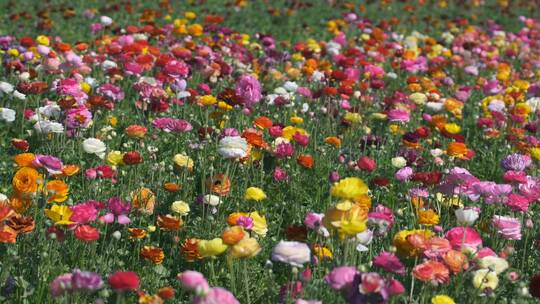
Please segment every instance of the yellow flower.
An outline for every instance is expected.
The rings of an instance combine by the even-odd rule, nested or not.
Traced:
[[[257,187],[250,187],[245,191],[244,198],[246,200],[248,200],[261,201],[267,198],[267,197],[263,190]]]
[[[109,124],[114,127],[115,126],[117,125],[118,120],[115,116],[111,116],[110,118],[109,116]]]
[[[366,230],[366,221],[364,220],[353,219],[349,220],[343,218],[340,222],[338,230],[339,235],[340,239],[343,239],[347,236],[356,236],[357,234],[362,232]]]
[[[246,233],[246,237],[233,246],[230,251],[230,255],[236,258],[247,258],[256,256],[261,250],[260,246],[255,238],[248,237]]]
[[[74,222],[70,221],[70,218],[73,212],[72,211],[68,206],[63,205],[63,206],[54,205],[49,209],[45,209],[45,214],[57,225],[67,225],[74,224]]]
[[[109,164],[115,166],[123,165],[123,159],[124,153],[123,153],[120,151],[113,151],[109,152],[106,159]]]
[[[13,57],[18,57],[20,53],[19,52],[17,49],[9,49],[7,53],[9,53],[7,54]]]
[[[225,102],[223,101],[219,101],[218,104],[218,108],[222,110],[228,111],[233,109],[233,107]]]
[[[224,244],[222,239],[220,238],[215,238],[211,240],[200,240],[198,244],[198,250],[199,254],[203,257],[213,257],[221,254],[227,250],[228,246]]]
[[[421,224],[429,226],[436,225],[439,223],[439,215],[434,211],[430,209],[428,210],[422,210],[418,211],[418,223]]]
[[[432,304],[455,304],[454,300],[450,297],[446,295],[437,295],[432,298],[431,301]]]
[[[260,215],[256,210],[255,212],[251,212],[248,216],[253,219],[253,226],[251,230],[255,233],[262,237],[265,237],[268,231],[266,218],[265,217]]]
[[[293,138],[294,134],[299,133],[304,136],[308,134],[307,133],[304,129],[295,127],[293,126],[288,126],[284,128],[283,127],[282,133],[283,133],[282,137],[288,139],[286,140],[290,140]]]
[[[444,127],[445,131],[451,134],[456,134],[460,133],[461,129],[460,126],[454,123],[448,123],[444,125]]]
[[[424,104],[427,100],[427,96],[424,93],[416,92],[409,96],[409,99],[415,103],[415,104],[420,105]]]
[[[536,147],[532,148],[531,147],[530,152],[531,156],[536,160],[540,160],[540,148]]]
[[[443,194],[439,192],[437,192],[435,197],[436,201],[447,207],[457,207],[459,208],[463,207],[463,204],[459,197],[460,196],[455,195],[451,197],[448,197]]]
[[[43,35],[41,35],[37,37],[36,40],[37,43],[45,46],[49,46],[50,42],[48,37]]]
[[[91,89],[90,83],[89,85],[87,82],[82,82],[80,86],[82,90],[86,93],[89,93]]]
[[[475,272],[473,278],[473,286],[478,289],[484,289],[489,288],[493,290],[498,286],[499,280],[497,276],[496,272],[492,271],[488,269],[480,269],[476,271]]]
[[[370,118],[377,120],[383,120],[387,119],[387,115],[383,113],[372,113],[370,116]]]
[[[298,116],[293,116],[290,118],[290,122],[297,125],[299,124],[303,124],[304,121],[303,118],[302,118]]]
[[[360,196],[368,193],[368,188],[364,182],[360,178],[354,177],[349,177],[341,180],[333,185],[331,192],[332,196],[344,199],[352,200]]]
[[[204,106],[209,106],[214,104],[218,102],[217,101],[216,97],[215,97],[211,95],[203,95],[205,96],[201,96],[199,100]]]
[[[313,251],[316,256],[320,259],[332,259],[333,257],[333,255],[330,249],[326,247],[319,245],[314,245]]]
[[[185,12],[184,15],[185,18],[191,20],[195,19],[197,17],[196,13],[195,13],[191,11],[187,11],[189,12]]]
[[[184,154],[176,154],[173,158],[173,160],[176,166],[181,168],[182,167],[186,167],[187,169],[191,171],[193,169],[194,163],[192,159],[188,156]]]
[[[345,120],[350,123],[360,123],[362,122],[362,118],[360,114],[358,113],[351,112],[347,112],[344,116],[344,120]]]
[[[183,216],[187,215],[190,211],[190,209],[189,204],[183,201],[176,201],[172,203],[170,208],[172,212],[177,214]]]

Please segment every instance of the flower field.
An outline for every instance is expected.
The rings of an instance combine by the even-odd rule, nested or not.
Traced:
[[[195,303],[200,304],[315,303],[536,303],[540,297],[540,107],[540,15],[534,1],[477,0],[327,1],[217,1],[46,1],[0,1],[0,303]]]

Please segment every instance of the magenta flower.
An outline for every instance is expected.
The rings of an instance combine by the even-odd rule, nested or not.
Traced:
[[[153,126],[168,133],[172,132],[175,133],[181,133],[191,131],[193,128],[191,124],[185,120],[180,119],[168,118],[156,118],[152,123]]]
[[[163,72],[169,76],[169,77],[176,78],[185,78],[189,73],[189,66],[184,62],[180,60],[172,60],[167,63],[163,69]]]
[[[72,274],[72,287],[74,290],[89,291],[94,291],[98,290],[102,288],[104,283],[100,275],[96,273],[92,272],[82,271],[75,269]]]
[[[98,211],[93,202],[88,202],[76,205],[70,207],[71,211],[73,212],[70,218],[71,221],[75,222],[80,225],[86,224],[95,221],[98,215]]]
[[[74,129],[81,128],[85,129],[88,128],[92,120],[92,113],[83,105],[76,108],[69,109],[66,114],[65,124],[68,129]]]
[[[260,101],[262,97],[261,90],[261,86],[258,80],[254,77],[250,75],[244,75],[239,78],[236,84],[235,93],[244,100],[246,106],[251,107]]]
[[[398,109],[389,110],[387,114],[389,121],[394,122],[409,122],[410,118],[410,113],[407,111]]]
[[[36,155],[32,163],[32,165],[38,168],[45,168],[48,172],[50,174],[61,174],[62,172],[63,164],[61,160],[53,156],[47,155],[43,155],[37,154],[39,155]]]
[[[67,293],[72,291],[72,276],[74,276],[70,273],[66,273],[59,276],[54,279],[50,284],[50,291],[52,296],[55,297],[59,297]]]
[[[122,200],[118,197],[113,197],[108,200],[108,207],[110,211],[104,215],[99,218],[100,222],[108,224],[114,222],[116,217],[118,224],[124,225],[129,224],[131,221],[127,215],[128,215],[131,209],[131,204],[122,202]]]
[[[389,252],[383,251],[378,255],[373,258],[373,265],[380,267],[389,272],[394,273],[400,275],[405,275],[405,267],[396,255]]]
[[[286,171],[280,167],[276,167],[273,172],[273,177],[276,182],[280,182],[288,179],[288,176]]]
[[[101,86],[97,89],[97,93],[101,94],[116,102],[121,101],[125,98],[125,95],[122,89],[119,87],[109,83],[106,83]]]
[[[505,203],[508,207],[510,207],[513,211],[522,212],[527,212],[529,208],[529,199],[521,195],[512,193],[513,194],[509,194]]]
[[[291,157],[294,153],[294,148],[292,144],[286,142],[282,142],[276,146],[275,152],[275,156],[280,159],[288,157]]]

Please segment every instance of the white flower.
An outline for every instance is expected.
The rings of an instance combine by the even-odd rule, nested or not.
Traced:
[[[391,163],[393,167],[397,168],[401,168],[405,167],[407,163],[406,159],[400,156],[401,157],[395,157],[391,159]]]
[[[491,271],[488,269],[480,269],[476,271],[475,270],[473,277],[473,286],[478,289],[485,290],[483,289],[489,288],[493,290],[497,288],[499,281],[497,274],[493,271]]]
[[[51,103],[43,107],[39,107],[38,109],[38,113],[43,117],[43,116],[47,118],[54,118],[56,119],[60,117],[62,113],[62,109],[55,103]]]
[[[333,56],[340,54],[341,46],[341,45],[333,41],[331,41],[326,44],[326,49],[327,53]]]
[[[287,81],[283,86],[287,91],[292,92],[296,92],[297,88],[298,90],[298,86],[295,82]]]
[[[106,149],[106,147],[105,143],[98,139],[94,138],[89,138],[85,140],[84,140],[82,144],[83,146],[83,150],[87,153],[92,154],[96,154],[99,158],[104,158]]]
[[[118,67],[116,66],[118,65],[114,62],[109,60],[106,60],[101,63],[101,68],[106,71],[110,69]]]
[[[409,96],[409,99],[413,101],[415,104],[420,105],[424,104],[427,100],[427,96],[424,94],[419,92],[415,92]]]
[[[321,82],[324,78],[325,77],[324,73],[321,72],[317,70],[315,71],[314,71],[311,77],[311,80],[315,82]]]
[[[108,26],[112,24],[113,22],[112,18],[111,18],[107,16],[101,16],[100,19],[100,23],[104,25],[104,26]]]
[[[426,108],[431,111],[434,112],[439,112],[443,109],[444,105],[444,103],[440,102],[427,102],[426,104]]]
[[[462,225],[466,225],[470,226],[474,224],[474,222],[478,219],[479,215],[477,211],[469,208],[467,209],[462,208],[460,209],[455,210],[455,215],[457,219],[457,222]]]
[[[242,158],[247,156],[248,146],[247,141],[243,138],[239,136],[226,136],[219,141],[218,153],[225,158]]]
[[[430,150],[430,154],[434,157],[438,157],[444,154],[444,151],[441,149],[438,148]]]
[[[45,120],[39,120],[33,126],[36,131],[36,132],[44,134],[53,133],[63,133],[64,129],[63,125],[59,123],[51,121]]]
[[[21,100],[26,100],[26,95],[16,90],[13,92],[13,96],[18,99]]]
[[[488,108],[491,112],[492,111],[502,112],[506,107],[504,101],[498,100],[499,99],[494,99],[489,103]]]
[[[540,97],[532,97],[526,101],[526,104],[530,107],[532,112],[536,112],[536,110],[540,108]]]
[[[11,94],[13,92],[14,88],[14,86],[12,84],[5,82],[0,81],[0,92],[7,94]]]
[[[480,268],[484,269],[488,269],[495,272],[495,273],[499,274],[505,271],[509,267],[509,263],[504,259],[499,257],[493,256],[487,256],[480,259],[479,258],[478,264]]]
[[[311,258],[311,252],[307,244],[299,242],[293,241],[280,241],[274,248],[272,251],[272,260],[281,262],[289,264],[293,266],[300,267],[305,263],[309,262]]]
[[[355,239],[358,243],[356,250],[360,252],[364,252],[369,250],[368,245],[372,243],[373,237],[373,233],[371,230],[367,229],[366,230],[362,232],[357,234]]]
[[[396,73],[392,72],[388,72],[387,74],[386,72],[386,77],[392,79],[397,79],[398,75]]]
[[[0,108],[0,119],[4,120],[7,122],[11,122],[15,121],[16,116],[16,112],[14,110],[7,108]]]
[[[1,193],[0,194],[0,202],[5,202],[9,199],[8,198],[5,194]]]
[[[203,197],[203,203],[209,205],[214,206],[218,206],[221,202],[221,198],[215,195],[208,194]]]

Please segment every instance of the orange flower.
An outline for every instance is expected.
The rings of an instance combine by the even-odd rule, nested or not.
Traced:
[[[449,280],[449,270],[443,263],[436,261],[430,260],[418,265],[413,268],[413,276],[417,279],[424,282],[431,282],[444,283]]]
[[[143,126],[139,125],[129,125],[125,130],[125,132],[128,137],[135,138],[143,138],[147,132],[147,128]]]
[[[224,243],[231,246],[234,245],[244,238],[245,234],[244,229],[240,226],[234,226],[225,229],[221,237]]]
[[[11,196],[9,200],[10,205],[16,212],[21,213],[27,210],[30,206],[32,202],[30,199],[26,199],[18,196]]]
[[[454,157],[460,158],[464,158],[467,154],[469,150],[465,144],[460,142],[453,142],[448,145],[447,150],[447,155]]]
[[[248,214],[246,213],[236,212],[231,214],[230,214],[227,220],[227,223],[232,226],[238,225],[237,224],[237,219],[242,216],[246,216],[247,218]]]
[[[69,177],[70,176],[72,176],[80,172],[80,167],[76,165],[65,165],[62,170],[62,174]]]
[[[253,146],[257,148],[264,149],[268,148],[268,144],[264,141],[262,134],[263,135],[261,131],[255,129],[250,128],[246,130],[242,133],[242,137],[245,138],[248,143]]]
[[[153,192],[149,189],[144,187],[131,192],[131,202],[133,207],[138,210],[141,214],[149,215],[153,214],[155,206],[156,198]]]
[[[16,192],[22,195],[26,196],[31,194],[36,193],[41,186],[42,180],[41,176],[36,169],[28,167],[23,167],[17,171],[14,176],[12,182],[13,187]]]
[[[141,239],[145,237],[146,237],[147,233],[146,230],[139,228],[128,228],[128,231],[130,235],[129,238],[132,239]]]
[[[434,211],[430,209],[428,210],[422,210],[418,211],[417,215],[418,217],[418,223],[421,224],[430,226],[433,225],[437,225],[439,222],[439,215]]]
[[[18,166],[23,167],[31,167],[32,165],[33,160],[35,159],[35,155],[32,153],[23,153],[19,154],[14,157],[14,161]]]
[[[162,230],[167,231],[176,231],[180,229],[183,223],[181,219],[168,215],[159,215],[157,220],[157,224]]]
[[[55,202],[59,203],[63,202],[68,199],[69,191],[69,186],[64,182],[60,180],[51,180],[53,181],[49,181],[46,185],[46,192],[48,197],[49,195],[48,202]]]
[[[201,260],[202,258],[198,252],[198,246],[199,240],[194,238],[190,238],[185,240],[181,246],[181,251],[184,256],[188,262],[193,262],[196,260]]]
[[[259,116],[261,117],[257,117],[254,121],[254,126],[258,127],[262,129],[267,129],[273,126],[273,123],[271,119],[267,117],[263,116]]]
[[[17,214],[16,215],[12,217],[7,221],[7,225],[11,228],[18,234],[27,234],[31,232],[35,229],[35,222],[31,216],[24,216]]]
[[[168,183],[164,183],[163,188],[167,191],[172,192],[176,192],[180,190],[181,190],[182,186],[178,184],[171,182],[166,182]]]
[[[309,169],[313,168],[314,164],[314,160],[312,156],[311,155],[307,155],[303,154],[299,156],[298,155],[297,161],[300,165],[306,168],[310,168]]]
[[[0,243],[15,243],[16,241],[17,234],[15,230],[7,225],[1,224],[0,227]]]
[[[14,216],[15,214],[14,210],[9,206],[5,205],[1,205],[0,208],[0,222],[2,222]]]
[[[468,263],[468,259],[466,255],[459,251],[454,250],[450,250],[443,256],[443,260],[446,265],[452,272],[457,273],[461,272],[461,270],[465,270],[468,269],[469,265]]]
[[[328,248],[318,244],[314,244],[316,245],[313,245],[313,251],[316,256],[320,259],[322,260],[326,259],[330,260],[334,257],[333,256],[332,252]]]
[[[166,287],[160,288],[158,291],[158,295],[161,299],[166,300],[168,300],[174,298],[175,294],[175,291],[173,287],[168,286]]]
[[[337,137],[333,136],[329,137],[326,137],[325,140],[326,143],[332,145],[336,147],[340,147],[341,145],[341,139]]]
[[[141,249],[140,255],[143,259],[149,260],[155,264],[161,264],[163,261],[165,257],[163,250],[161,248],[153,246],[145,246]]]
[[[230,192],[231,182],[229,178],[226,175],[222,174],[218,174],[206,180],[206,186],[211,192],[216,194],[220,196],[225,196]]]

